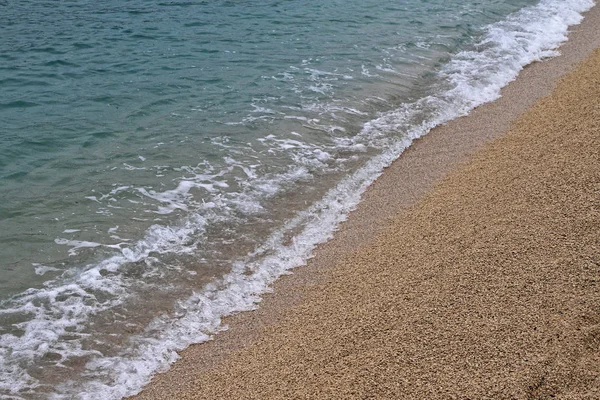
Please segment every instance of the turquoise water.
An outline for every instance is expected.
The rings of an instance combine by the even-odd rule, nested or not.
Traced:
[[[0,3],[0,356],[0,395],[4,398],[118,398],[138,391],[155,371],[166,368],[176,356],[175,351],[206,339],[222,329],[221,316],[254,308],[272,280],[306,261],[315,245],[326,240],[359,200],[366,186],[414,139],[436,125],[469,112],[473,107],[496,98],[500,90],[529,62],[552,55],[568,29],[592,3],[588,0],[432,1],[191,1],[187,2],[74,0],[69,2],[31,1]]]

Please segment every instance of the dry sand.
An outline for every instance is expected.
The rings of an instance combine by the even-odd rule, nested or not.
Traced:
[[[504,91],[504,98],[440,129],[418,143],[385,173],[332,243],[319,250],[315,260],[292,277],[283,278],[260,310],[230,319],[232,330],[213,342],[191,348],[169,373],[161,375],[140,395],[141,399],[334,398],[446,399],[519,398],[578,398],[600,399],[600,55],[598,51],[575,71],[563,79],[551,96],[540,100],[513,125],[511,130],[449,173],[433,190],[427,191],[449,170],[489,138],[502,135],[514,117],[553,87],[552,81],[598,44],[598,13],[594,7],[581,29],[581,38],[562,50],[567,56],[527,68],[520,79]],[[372,241],[368,236],[383,230]]]

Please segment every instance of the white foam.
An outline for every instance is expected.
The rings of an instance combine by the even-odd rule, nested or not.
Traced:
[[[389,132],[403,132],[413,125],[416,117],[421,117],[420,110],[430,110],[431,117],[439,123],[464,115],[481,104],[495,100],[500,96],[500,89],[515,79],[524,66],[558,54],[557,47],[567,39],[568,26],[582,22],[582,13],[594,5],[593,0],[573,0],[569,1],[551,0],[544,0],[535,6],[525,8],[509,16],[504,20],[488,26],[483,40],[475,44],[474,48],[483,50],[462,51],[440,70],[440,77],[449,87],[445,92],[424,98],[413,104],[406,104],[396,110],[386,113],[366,124],[360,134],[351,141],[379,148],[385,147],[389,142]]]
[[[60,271],[60,269],[39,264],[40,263],[31,263],[33,264],[31,265],[35,267],[35,270],[34,270],[37,275],[43,275],[48,272]]]
[[[121,164],[123,165],[124,169],[132,171],[137,170],[146,170],[146,168],[144,167],[135,167],[129,164],[125,163]]]
[[[361,67],[361,75],[368,77],[376,77],[379,75],[375,74],[371,74],[368,68],[366,68],[363,64]]]
[[[61,245],[66,245],[72,247],[69,251],[69,256],[73,256],[77,254],[78,249],[85,248],[93,248],[102,246],[101,243],[86,241],[71,240],[63,238],[57,238],[54,243]]]

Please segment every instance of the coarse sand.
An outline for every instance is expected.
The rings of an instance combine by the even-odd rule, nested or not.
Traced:
[[[250,342],[228,349],[225,356],[203,361],[194,351],[140,394],[139,398],[210,399],[349,398],[408,399],[600,399],[600,49],[596,51],[575,69],[562,78],[551,95],[538,101],[515,121],[508,131],[455,167],[438,182],[434,176],[424,190],[372,224],[381,224],[381,229],[365,228],[365,232],[379,232],[375,237],[347,242],[345,252],[329,253],[327,268],[321,268],[302,284],[300,295],[274,294],[267,302],[290,301],[266,322],[252,321],[252,317],[240,317],[257,332]],[[465,158],[455,157],[455,162],[443,161],[451,167]]]

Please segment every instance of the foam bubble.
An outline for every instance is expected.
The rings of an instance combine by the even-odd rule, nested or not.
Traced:
[[[35,268],[34,272],[38,275],[43,275],[48,272],[58,272],[61,270],[60,269],[43,265],[36,263],[32,263],[32,264]]]

